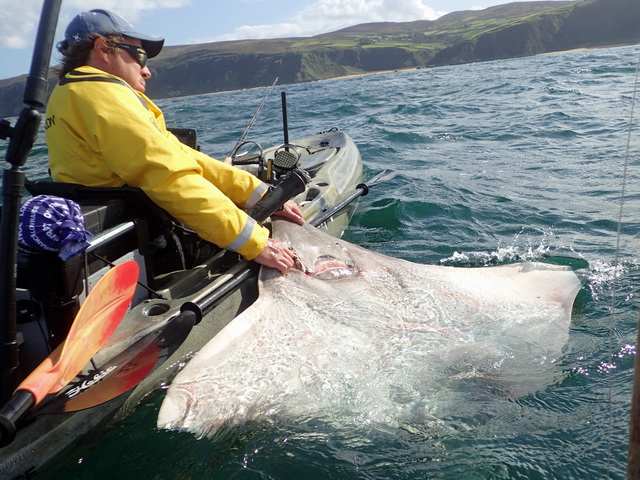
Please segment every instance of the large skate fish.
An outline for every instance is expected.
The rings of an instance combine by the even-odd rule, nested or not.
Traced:
[[[555,364],[568,338],[572,304],[581,285],[575,273],[568,268],[539,263],[524,263],[486,268],[459,268],[416,264],[378,254],[334,238],[305,224],[304,228],[281,220],[274,222],[274,236],[292,247],[300,258],[301,268],[282,278],[275,270],[262,268],[259,280],[260,295],[257,301],[216,336],[180,372],[168,390],[157,419],[159,428],[183,429],[205,437],[223,427],[253,421],[293,420],[314,418],[323,421],[370,425],[374,422],[396,427],[416,420],[416,416],[439,418],[440,406],[460,398],[456,391],[475,385],[503,395],[525,395],[549,384],[561,373]]]

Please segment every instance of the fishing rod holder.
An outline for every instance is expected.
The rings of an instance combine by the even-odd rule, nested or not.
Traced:
[[[20,377],[16,311],[16,285],[17,243],[19,212],[25,181],[25,174],[19,170],[26,162],[29,154],[36,140],[41,120],[41,115],[36,108],[41,108],[45,105],[48,82],[48,71],[61,4],[61,0],[50,0],[43,3],[30,70],[25,86],[23,101],[26,106],[21,112],[15,127],[11,127],[6,121],[2,121],[2,134],[10,139],[5,158],[11,165],[11,169],[5,171],[3,177],[3,201],[2,216],[0,220],[0,287],[0,400],[8,399],[10,392],[18,385]]]
[[[274,213],[282,208],[287,201],[305,191],[306,187],[310,180],[309,176],[303,171],[299,169],[291,170],[277,185],[271,187],[252,209],[250,210],[249,215],[261,223]]]
[[[41,121],[41,114],[35,108],[25,108],[22,111],[14,127],[12,127],[8,121],[4,119],[0,121],[0,139],[10,139],[6,153],[6,160],[15,169],[24,166],[36,140]]]

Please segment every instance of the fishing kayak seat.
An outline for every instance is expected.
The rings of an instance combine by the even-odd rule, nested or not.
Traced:
[[[127,186],[119,187],[89,187],[77,184],[47,181],[26,181],[26,189],[33,195],[54,195],[76,201],[82,207],[95,208],[107,202],[115,200],[121,202],[123,211],[120,219],[136,221],[137,248],[146,260],[150,284],[157,275],[171,271],[190,268],[217,247],[204,241],[158,206],[140,188]],[[97,228],[110,228],[114,225],[108,223]]]
[[[279,175],[283,175],[296,168],[298,165],[301,155],[300,151],[294,145],[286,144],[275,151],[274,157],[272,164],[274,171]]]
[[[169,272],[186,270],[194,261],[191,256],[211,256],[214,247],[180,225],[146,196],[142,190],[134,187],[91,187],[75,184],[47,181],[32,181],[26,180],[26,190],[34,196],[43,195],[66,198],[79,204],[84,218],[84,226],[93,236],[88,249],[81,254],[62,260],[56,252],[28,253],[21,252],[18,256],[18,287],[28,292],[30,300],[42,312],[47,323],[49,341],[54,348],[58,340],[64,338],[87,292],[85,286],[92,284],[113,264],[133,258],[140,265],[141,283],[147,286],[136,293],[136,303],[150,296],[150,291],[159,289],[159,278]],[[33,311],[31,306],[24,311]]]
[[[127,219],[124,203],[116,198],[92,203],[86,202],[80,207],[84,220],[84,227],[92,236],[84,250],[72,256],[62,255],[55,251],[30,249],[18,252],[17,271],[17,286],[25,292],[23,307],[24,312],[40,311],[46,320],[47,330],[47,340],[53,349],[66,335],[69,328],[90,288],[112,265],[132,258],[138,262],[144,279],[146,274],[144,257],[136,250],[138,242],[135,222]],[[148,297],[148,292],[142,291],[138,293],[139,301]],[[51,195],[52,200],[60,197]]]
[[[114,199],[121,200],[127,208],[129,215],[137,217],[149,217],[152,223],[150,227],[156,234],[165,229],[172,223],[170,217],[159,207],[140,189],[136,187],[90,187],[72,183],[48,181],[33,181],[27,180],[25,186],[30,195],[53,195],[69,199],[78,202],[82,207],[82,203],[94,203]]]

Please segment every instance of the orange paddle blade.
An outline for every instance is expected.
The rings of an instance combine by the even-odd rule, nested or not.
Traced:
[[[114,370],[110,372],[104,380],[100,379],[100,388],[90,388],[67,391],[63,396],[71,397],[64,405],[61,411],[67,412],[81,410],[101,404],[116,397],[137,385],[153,370],[159,358],[160,348],[155,342],[150,342],[132,358],[120,365],[113,366]],[[77,396],[70,396],[77,392]]]
[[[112,268],[101,278],[91,291],[82,305],[64,342],[31,373],[19,386],[16,390],[28,390],[34,395],[36,406],[46,394],[58,392],[74,378],[104,344],[116,329],[128,308],[134,293],[140,269],[135,261],[128,261]]]

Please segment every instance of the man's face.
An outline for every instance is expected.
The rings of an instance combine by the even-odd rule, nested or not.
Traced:
[[[141,92],[145,92],[146,86],[146,79],[150,78],[151,74],[147,66],[142,67],[132,55],[122,48],[117,48],[115,54],[110,55],[110,63],[108,72],[121,78],[125,81],[135,90]],[[129,45],[134,45],[141,48],[141,40],[125,37],[122,43]]]

